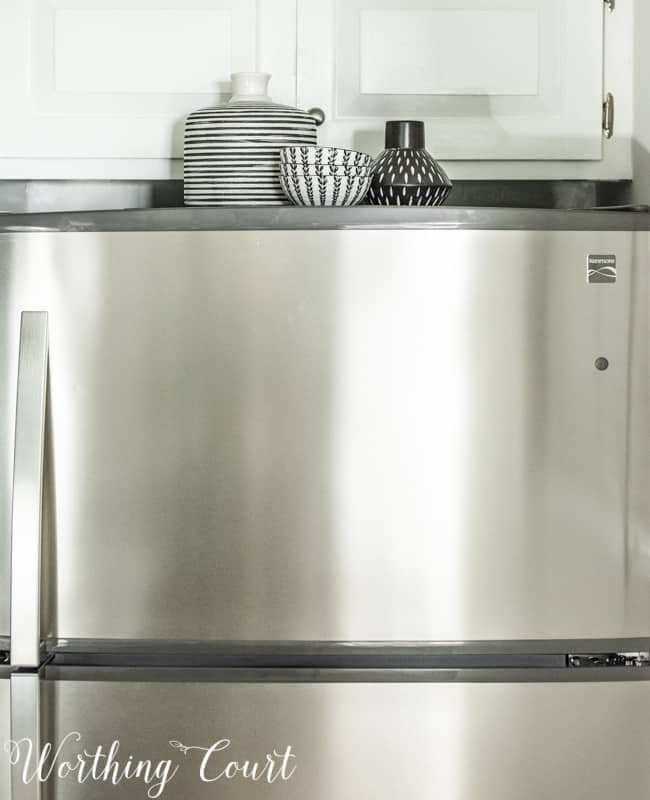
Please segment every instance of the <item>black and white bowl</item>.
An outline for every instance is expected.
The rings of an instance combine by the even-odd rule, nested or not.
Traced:
[[[357,151],[331,147],[307,146],[289,146],[281,148],[280,157],[283,164],[293,164],[303,167],[314,165],[334,167],[338,166],[370,168],[373,158],[368,154]]]
[[[326,175],[311,175],[282,167],[280,175],[280,182],[287,196],[294,204],[302,206],[352,206],[361,202],[367,193],[371,178],[369,174],[364,176]]]
[[[302,166],[284,163],[280,165],[280,170],[288,174],[297,176],[302,175],[316,177],[341,177],[350,178],[354,177],[363,178],[373,174],[371,169],[363,167],[345,167],[341,166],[335,167],[328,167],[316,165],[308,165]]]
[[[281,168],[287,171],[294,171],[306,175],[320,176],[327,177],[332,176],[355,177],[364,177],[372,173],[372,167],[346,166],[341,165],[335,166],[327,166],[315,164],[310,164],[301,166],[294,163],[287,163],[285,162],[281,164]]]

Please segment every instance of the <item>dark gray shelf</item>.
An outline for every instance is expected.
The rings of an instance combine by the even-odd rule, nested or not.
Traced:
[[[426,230],[470,230],[645,231],[650,230],[650,213],[603,210],[569,210],[452,207],[432,208],[408,208],[359,206],[354,208],[301,208],[297,207],[210,209],[172,208],[25,214],[0,214],[0,233],[35,232],[76,232],[234,231],[253,230],[366,230],[399,229]]]

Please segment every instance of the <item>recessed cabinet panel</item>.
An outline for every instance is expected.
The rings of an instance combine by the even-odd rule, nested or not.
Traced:
[[[536,95],[539,88],[539,14],[534,11],[383,11],[361,11],[360,94],[501,95]],[[392,57],[386,60],[386,40],[390,42]],[[467,57],[467,41],[472,41],[472,58]],[[482,32],[481,37],[475,37],[477,26]]]
[[[54,51],[56,91],[98,93],[215,93],[216,83],[228,84],[233,55],[231,30],[232,16],[229,11],[180,9],[144,10],[115,9],[111,10],[57,9],[55,16]],[[115,46],[119,40],[119,62],[115,65]],[[146,58],[142,51],[146,41]]]
[[[184,118],[190,110],[226,101],[230,95],[230,72],[261,69],[274,73],[271,89],[275,101],[295,103],[295,69],[274,43],[275,37],[295,47],[295,0],[274,0],[275,15],[268,13],[267,0],[193,0],[190,5],[180,0],[4,0],[0,20],[0,92],[3,98],[3,122],[0,132],[0,158],[131,159],[167,159],[181,157]],[[69,177],[75,177],[73,161]]]
[[[382,150],[384,121],[388,118],[413,118],[427,120],[429,148],[439,157],[447,160],[502,159],[600,159],[602,155],[602,130],[603,4],[589,0],[466,0],[460,5],[452,0],[413,0],[406,7],[397,0],[299,0],[299,104],[305,107],[321,106],[328,118],[320,136],[324,143],[346,145],[374,152]]]

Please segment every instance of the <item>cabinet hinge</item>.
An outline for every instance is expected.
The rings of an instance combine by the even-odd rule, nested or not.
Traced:
[[[616,0],[604,0],[605,4],[609,7],[610,11],[614,12],[616,5]]]
[[[615,101],[612,93],[608,93],[603,103],[602,114],[602,126],[604,134],[607,139],[611,139],[614,133],[615,111]]]
[[[602,653],[580,654],[569,654],[567,657],[567,666],[575,668],[604,667],[650,667],[650,652],[635,652],[633,653]]]

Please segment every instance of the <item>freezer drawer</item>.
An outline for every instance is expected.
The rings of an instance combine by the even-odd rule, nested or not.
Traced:
[[[439,798],[458,800],[547,800],[556,796],[608,800],[612,797],[646,797],[650,783],[650,732],[647,721],[650,710],[650,684],[646,682],[530,683],[464,683],[459,673],[442,682],[345,682],[268,682],[250,677],[240,680],[195,678],[189,671],[179,677],[144,681],[126,673],[126,679],[46,679],[41,688],[42,715],[48,740],[62,745],[61,760],[74,760],[82,748],[92,755],[101,746],[105,755],[119,741],[119,750],[113,750],[116,776],[128,761],[152,761],[152,769],[171,759],[170,767],[161,767],[158,776],[167,775],[168,782],[161,796],[172,799],[253,798],[337,800],[372,797],[378,800]],[[107,784],[99,777],[80,784],[74,774],[51,780],[43,800],[143,800],[156,782],[135,778]],[[268,764],[267,753],[274,762],[272,783],[261,770],[254,782],[229,762]]]
[[[648,233],[448,230],[296,231],[3,234],[0,238],[0,541],[7,556],[18,339],[22,310],[47,310],[50,346],[45,472],[43,597],[52,609],[42,634],[58,638],[373,641],[455,641],[648,636],[650,623],[649,428],[649,238]],[[587,283],[588,254],[616,254],[617,283]]]

